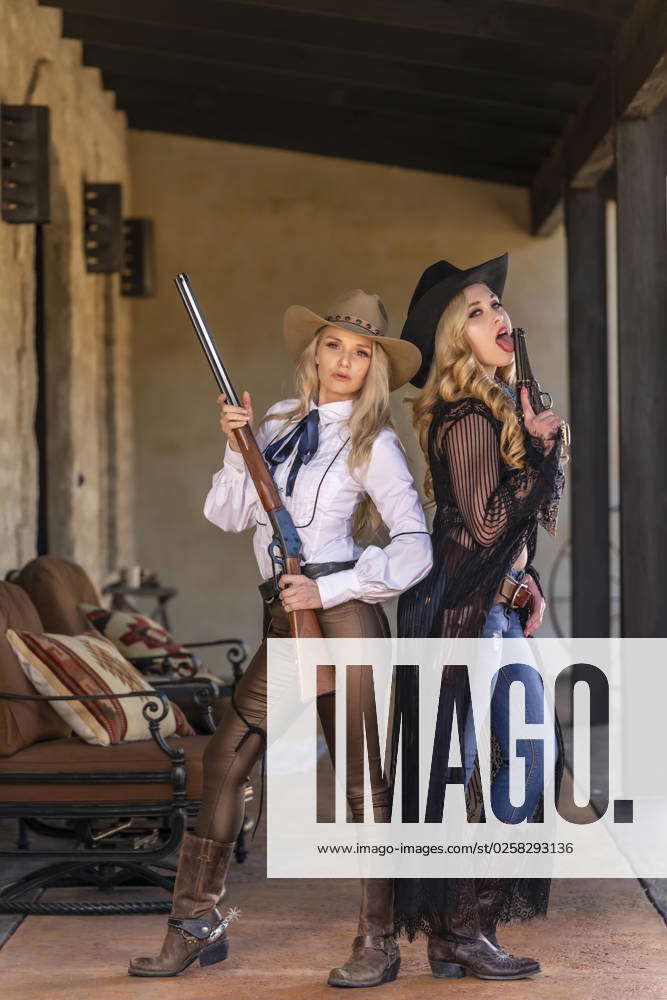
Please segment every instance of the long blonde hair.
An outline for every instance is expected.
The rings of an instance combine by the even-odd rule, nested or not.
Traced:
[[[465,294],[461,291],[447,306],[441,316],[436,330],[434,355],[427,380],[419,396],[411,400],[413,411],[413,424],[417,432],[422,450],[428,462],[428,434],[435,406],[441,400],[454,401],[468,397],[478,398],[489,407],[493,415],[502,425],[500,439],[500,454],[510,468],[523,468],[525,457],[523,436],[510,398],[502,386],[485,372],[475,357],[464,331],[469,313]],[[510,363],[497,370],[496,377],[511,387],[515,385],[515,363],[513,357]],[[423,488],[427,496],[433,498],[432,474],[428,465]]]
[[[385,427],[393,428],[389,399],[389,377],[390,363],[387,354],[376,343],[371,341],[371,359],[364,383],[355,400],[348,424],[350,443],[348,467],[351,474],[364,470],[370,460],[373,444],[380,431]],[[309,412],[311,401],[318,401],[319,379],[315,356],[325,327],[322,327],[302,353],[296,365],[295,385],[298,402],[297,406],[278,414],[272,414],[271,420],[277,416],[285,420],[284,426],[303,417]],[[376,507],[367,496],[357,507],[353,516],[352,533],[357,542],[366,541],[378,534],[382,523]]]

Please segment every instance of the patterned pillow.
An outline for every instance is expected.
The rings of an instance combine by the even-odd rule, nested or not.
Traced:
[[[149,617],[133,612],[106,609],[87,604],[80,604],[79,608],[89,623],[100,633],[110,640],[122,655],[141,671],[162,674],[172,671],[184,677],[191,677],[196,674],[198,666],[197,658],[180,644],[159,624]]]
[[[134,691],[153,690],[143,677],[123,658],[109,641],[92,631],[79,636],[40,634],[9,629],[6,634],[26,675],[41,695],[81,695],[122,693]],[[151,696],[118,700],[51,702],[53,708],[72,728],[76,734],[89,743],[106,746],[125,741],[136,741],[150,738],[150,728],[141,711]],[[195,734],[178,707],[170,703],[169,712],[160,724],[160,732],[167,737],[175,732],[185,736]]]

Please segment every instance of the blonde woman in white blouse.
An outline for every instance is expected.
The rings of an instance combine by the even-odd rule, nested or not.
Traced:
[[[379,298],[357,290],[340,297],[322,317],[299,305],[288,308],[283,325],[287,346],[296,361],[297,398],[275,403],[258,427],[257,440],[297,528],[302,544],[302,574],[282,576],[276,591],[268,548],[273,535],[231,431],[253,421],[250,395],[244,392],[242,407],[231,406],[219,396],[221,430],[229,437],[223,467],[215,476],[204,507],[206,517],[224,530],[236,532],[255,527],[254,550],[263,582],[260,587],[268,617],[268,634],[289,636],[288,611],[315,609],[324,636],[353,638],[390,636],[382,603],[411,587],[428,573],[432,560],[430,536],[403,452],[390,421],[389,393],[409,380],[421,366],[421,352],[412,344],[387,336],[387,313]],[[217,908],[244,813],[244,782],[264,749],[266,721],[266,638],[243,675],[204,755],[204,794],[194,833],[184,836],[166,939],[159,956],[132,960],[129,971],[134,976],[175,976],[198,958],[202,966],[223,960],[229,951],[225,924]],[[349,961],[329,974],[332,986],[370,987],[395,979],[401,961],[393,930],[393,882],[388,879],[363,879],[358,931]],[[363,815],[363,747],[348,750],[348,800],[355,820]],[[375,820],[388,819],[389,793],[379,758],[369,762]],[[356,683],[347,683],[348,712],[359,718],[373,695],[360,670]],[[333,693],[318,696],[318,713],[330,750],[334,745]],[[383,521],[391,537],[388,545],[359,548],[355,536]]]

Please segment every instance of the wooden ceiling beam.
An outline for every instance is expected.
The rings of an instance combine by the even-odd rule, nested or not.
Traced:
[[[601,72],[582,105],[545,161],[531,186],[532,229],[535,233],[549,234],[561,220],[563,196],[568,186],[592,187],[614,162],[614,125],[625,116],[634,117],[647,117],[667,95],[667,5],[664,0],[637,0],[633,14],[621,28],[608,66]]]
[[[151,19],[159,15],[152,2],[136,3],[132,10],[133,18],[117,13],[116,0],[97,0],[95,6],[102,11],[101,17],[64,9],[63,34],[93,43],[132,44],[138,47],[210,57],[219,45],[230,44],[232,39],[258,40],[256,59],[248,49],[253,62],[262,62],[262,45],[287,46],[299,56],[302,47],[318,52],[337,53],[347,58],[358,56],[455,69],[489,71],[490,67],[501,66],[504,74],[532,81],[538,75],[576,85],[591,85],[604,56],[562,50],[553,46],[531,47],[481,38],[436,34],[429,32],[319,18],[311,15],[289,14],[269,9],[249,9],[233,3],[218,4],[218,27],[198,27],[196,23],[183,25],[182,6],[175,8],[170,0],[161,3],[159,23]]]
[[[126,111],[131,127],[135,127],[137,111],[141,110],[142,128],[162,129],[158,126],[149,126],[149,109],[154,108],[157,122],[163,122],[173,112],[180,122],[190,114],[193,124],[189,134],[262,146],[271,145],[275,138],[278,148],[297,148],[326,155],[344,155],[348,158],[405,164],[413,163],[413,152],[417,152],[420,163],[432,165],[424,168],[446,173],[442,165],[451,161],[487,163],[490,171],[500,168],[523,183],[531,177],[542,158],[532,150],[509,150],[506,146],[485,142],[484,138],[464,125],[442,129],[440,122],[432,122],[432,129],[424,129],[410,119],[387,114],[370,116],[343,108],[330,108],[314,116],[310,106],[292,101],[274,101],[270,103],[254,94],[217,94],[210,89],[199,92],[191,86],[179,87],[154,83],[138,89],[135,80],[116,79],[114,88],[118,106]],[[162,101],[155,101],[156,91],[162,95]],[[280,138],[284,134],[287,144]]]
[[[508,2],[572,12],[578,12],[585,11],[587,14],[604,18],[615,18],[621,20],[630,15],[635,0],[508,0]]]
[[[348,135],[342,141],[340,135],[322,126],[309,129],[294,123],[289,125],[268,115],[261,128],[240,115],[225,116],[225,121],[214,115],[198,113],[187,107],[162,104],[156,109],[153,104],[136,100],[126,109],[130,127],[134,129],[163,132],[264,147],[288,150],[460,176],[492,182],[526,187],[531,181],[531,171],[510,164],[494,163],[454,149],[435,150],[432,143],[399,143],[389,136],[373,136],[366,131]]]
[[[615,34],[615,19],[579,10],[553,10],[533,5],[520,5],[502,0],[449,0],[445,3],[429,0],[316,0],[238,0],[251,6],[314,13],[324,17],[343,17],[353,21],[394,25],[403,28],[414,28],[441,33],[491,38],[497,41],[519,41],[525,44],[543,44],[551,39],[551,44],[593,51],[604,49]]]
[[[101,69],[123,73],[135,67],[144,75],[157,79],[189,79],[201,84],[213,85],[223,76],[246,71],[250,65],[254,73],[268,81],[273,77],[301,80],[306,88],[315,80],[337,83],[342,86],[355,85],[434,99],[456,97],[495,101],[500,104],[522,107],[539,108],[566,113],[574,109],[582,90],[546,80],[536,81],[529,89],[514,78],[489,73],[431,69],[427,67],[399,67],[379,61],[347,60],[336,57],[305,58],[295,62],[279,50],[271,53],[273,58],[269,66],[267,53],[263,64],[248,62],[243,55],[243,46],[234,42],[221,48],[218,59],[196,58],[123,46],[84,44],[85,62]]]
[[[456,35],[545,49],[564,49],[568,52],[606,53],[617,31],[619,19],[578,9],[556,10],[534,4],[518,4],[509,0],[449,0],[446,4],[429,0],[277,0],[235,0],[234,4],[224,4],[253,12],[274,11],[287,17],[297,15],[317,17],[326,22],[343,21],[360,25],[388,26],[441,35]],[[39,0],[42,3],[79,13],[111,15],[120,18],[151,20],[158,24],[165,23],[162,8],[173,8],[175,0]],[[178,4],[179,24],[183,27],[219,28],[223,12],[217,0],[193,0],[189,5]]]
[[[480,144],[498,143],[518,153],[528,151],[537,156],[546,155],[557,137],[554,132],[545,130],[542,117],[536,117],[535,125],[527,121],[497,120],[499,109],[493,105],[462,105],[459,101],[426,103],[406,101],[403,96],[361,88],[341,88],[327,84],[312,85],[307,89],[288,80],[263,83],[251,70],[241,76],[235,75],[231,81],[206,89],[192,87],[187,90],[194,102],[209,94],[213,100],[231,102],[240,97],[261,98],[268,102],[289,103],[300,106],[312,116],[326,115],[329,108],[340,108],[359,115],[412,121],[425,134],[432,133],[442,137],[463,131],[476,135]],[[165,94],[164,81],[156,81],[129,73],[121,74],[104,70],[103,77],[105,87],[131,101],[133,94],[159,103]]]

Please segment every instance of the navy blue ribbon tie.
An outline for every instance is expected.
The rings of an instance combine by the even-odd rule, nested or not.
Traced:
[[[319,444],[319,411],[316,407],[305,416],[284,436],[268,445],[264,452],[264,456],[269,466],[269,471],[273,474],[276,466],[287,460],[294,450],[296,444],[296,454],[288,475],[286,486],[286,495],[291,496],[298,473],[302,465],[308,464],[316,452]]]

